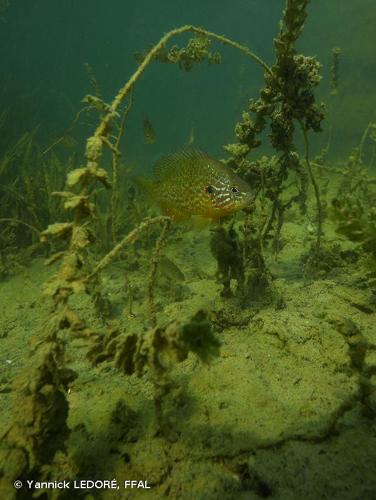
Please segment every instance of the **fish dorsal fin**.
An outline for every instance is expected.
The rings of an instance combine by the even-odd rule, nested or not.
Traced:
[[[198,163],[202,165],[205,163],[213,162],[213,159],[209,157],[206,153],[195,149],[188,148],[181,151],[167,155],[159,159],[154,166],[154,176],[157,181],[162,181],[169,177],[172,174],[176,173],[186,165]]]

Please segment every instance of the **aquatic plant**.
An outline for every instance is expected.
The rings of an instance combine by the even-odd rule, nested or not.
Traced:
[[[259,232],[262,226],[255,217],[247,217],[243,223],[227,222],[220,225],[212,230],[213,234],[210,241],[211,250],[217,261],[217,279],[223,286],[221,296],[227,298],[236,297],[238,304],[245,309],[251,305],[254,307],[272,303],[277,307],[283,307],[283,299],[274,286],[272,276],[267,265],[262,244],[262,237]],[[258,215],[261,215],[261,210],[258,206]],[[266,214],[263,219],[265,222]]]
[[[337,232],[345,236],[353,242],[358,244],[366,256],[370,259],[371,269],[376,270],[376,210],[375,206],[376,198],[376,193],[374,192],[372,197],[368,200],[354,195],[347,195],[334,199],[332,203],[332,216],[335,222]]]
[[[170,219],[166,219],[162,230],[156,242],[154,251],[152,256],[150,276],[148,286],[148,296],[150,316],[151,320],[152,326],[156,326],[157,322],[156,315],[154,300],[154,288],[160,256],[162,249],[165,243],[166,234],[170,226],[171,221]]]
[[[233,296],[233,292],[231,288],[231,280],[236,280],[237,285],[236,294],[240,295],[243,289],[245,281],[245,273],[243,257],[243,246],[234,227],[233,222],[229,226],[221,225],[214,227],[210,243],[211,250],[218,263],[217,275],[217,279],[223,286],[221,293],[221,297],[229,297]]]
[[[370,122],[365,129],[360,142],[358,150],[358,157],[357,161],[360,163],[364,163],[364,148],[367,141],[372,143],[372,154],[369,161],[369,166],[372,166],[373,162],[375,158],[376,148],[376,122]]]
[[[335,169],[331,167],[332,171],[339,175],[339,179],[336,198],[341,198],[345,196],[356,197],[371,205],[374,194],[372,187],[375,183],[375,179],[370,174],[370,168],[375,155],[376,143],[376,124],[372,122],[367,125],[362,135],[358,146],[352,149],[348,157],[346,165]],[[373,146],[373,151],[368,160],[368,166],[364,159],[364,148],[367,141]]]
[[[317,169],[317,172],[320,177],[320,181],[326,178],[323,171],[323,167],[327,159],[330,150],[333,132],[333,119],[335,112],[335,103],[338,96],[339,90],[340,62],[340,58],[342,51],[340,47],[334,47],[331,52],[332,60],[329,72],[329,94],[327,99],[328,107],[326,120],[328,133],[327,143],[315,157],[312,163]]]
[[[297,203],[304,214],[306,210],[307,192],[307,178],[309,178],[315,194],[317,213],[316,241],[314,251],[317,257],[320,252],[323,217],[323,212],[318,184],[315,178],[310,158],[308,135],[308,131],[321,132],[321,123],[324,117],[323,105],[316,105],[314,90],[321,80],[319,63],[315,58],[296,53],[295,44],[303,31],[309,0],[287,0],[279,34],[274,41],[276,60],[270,71],[265,72],[265,86],[260,92],[260,96],[257,100],[251,99],[247,110],[243,112],[242,119],[234,128],[238,143],[225,145],[225,150],[231,155],[227,162],[232,168],[261,189],[263,194],[272,204],[269,218],[262,222],[262,227],[259,232],[264,244],[270,239],[270,232],[274,231],[273,240],[275,249],[282,228],[285,212],[292,204]],[[279,153],[278,162],[271,161],[269,165],[262,164],[249,160],[246,156],[261,144],[261,135],[268,125],[270,132],[269,136],[272,147]],[[296,150],[295,143],[295,131],[297,126],[301,130],[304,140],[304,163]],[[292,183],[286,184],[291,175],[295,176],[297,193],[287,194]]]
[[[195,38],[190,39],[185,47],[180,48],[178,45],[174,45],[167,51],[164,47],[156,54],[155,58],[158,62],[167,63],[178,64],[178,66],[188,72],[193,68],[195,64],[200,64],[206,60],[210,66],[210,64],[220,64],[221,60],[221,56],[219,52],[210,52],[211,41],[208,37],[202,34],[198,33]],[[148,53],[136,53],[135,55],[136,59],[141,63]]]
[[[88,352],[88,357],[95,364],[111,360],[124,374],[142,376],[147,372],[151,377],[154,387],[154,402],[156,410],[157,426],[156,432],[167,436],[171,431],[170,422],[164,410],[165,401],[169,394],[175,392],[179,387],[171,380],[170,373],[175,362],[179,363],[185,360],[190,352],[194,353],[205,363],[209,362],[219,354],[220,343],[213,333],[207,311],[201,310],[187,321],[169,321],[165,325],[156,327],[143,334],[133,333],[125,333],[121,334],[117,331],[108,332],[88,339],[91,346]]]
[[[0,160],[0,190],[1,194],[0,203],[0,276],[9,276],[16,269],[29,262],[31,256],[45,253],[46,249],[41,247],[40,234],[47,225],[63,215],[60,202],[55,195],[55,191],[60,191],[64,187],[65,176],[73,161],[73,155],[62,162],[56,154],[51,154],[49,158],[43,158],[35,138],[36,130],[30,133],[25,133],[13,146],[6,150]],[[14,252],[15,247],[20,251]]]
[[[46,326],[41,335],[43,340],[38,346],[32,358],[30,366],[22,374],[17,382],[17,397],[14,404],[13,415],[13,423],[0,435],[0,497],[10,499],[21,498],[18,491],[14,486],[15,480],[19,481],[51,479],[64,461],[66,477],[74,477],[77,472],[74,467],[73,463],[65,454],[65,441],[69,434],[67,423],[68,411],[68,404],[66,393],[68,386],[76,377],[76,373],[65,367],[64,356],[64,344],[55,336],[61,326],[54,321],[58,318],[53,318]],[[60,462],[59,467],[55,461]],[[26,492],[22,498],[26,498]]]
[[[337,233],[346,237],[356,245],[356,252],[362,256],[368,270],[362,279],[368,286],[374,295],[376,295],[375,281],[376,265],[376,178],[371,175],[372,170],[368,169],[369,165],[365,164],[363,150],[365,142],[368,138],[376,143],[375,124],[369,123],[362,135],[360,144],[351,151],[345,166],[336,169],[336,174],[339,175],[336,194],[331,200],[329,212]]]
[[[332,63],[330,69],[330,96],[334,96],[338,94],[339,80],[340,56],[342,51],[340,47],[334,47],[332,50]]]

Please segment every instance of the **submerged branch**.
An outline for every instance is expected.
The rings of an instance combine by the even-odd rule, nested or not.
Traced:
[[[366,140],[369,133],[369,132],[372,128],[373,123],[371,121],[366,128],[362,136],[359,147],[358,160],[360,164],[362,163],[362,159],[364,144]]]
[[[128,245],[134,242],[137,238],[141,232],[151,225],[165,222],[166,223],[172,220],[168,217],[164,216],[157,216],[157,217],[146,219],[141,223],[118,243],[96,266],[93,271],[85,280],[89,281],[99,272],[109,265],[116,256]]]
[[[226,37],[221,35],[217,35],[216,33],[208,31],[202,28],[192,27],[192,31],[198,34],[206,35],[207,37],[212,38],[226,45],[233,47],[242,52],[248,57],[252,59],[257,63],[262,66],[265,71],[271,75],[273,74],[271,68],[259,57],[247,47],[236,42]]]
[[[166,234],[170,226],[171,219],[167,219],[164,223],[162,231],[156,243],[152,257],[151,263],[151,267],[148,286],[148,294],[149,310],[152,327],[155,327],[157,323],[156,318],[156,310],[154,300],[154,287],[157,274],[158,266],[159,261],[161,252],[165,243]]]
[[[120,144],[122,137],[124,133],[125,126],[125,122],[131,108],[132,104],[132,92],[129,96],[129,101],[127,106],[122,114],[118,132],[115,140],[114,147],[116,152],[112,156],[112,184],[111,207],[110,215],[111,219],[111,234],[113,245],[116,241],[116,232],[117,228],[116,213],[118,202],[119,195],[118,176],[120,153]]]

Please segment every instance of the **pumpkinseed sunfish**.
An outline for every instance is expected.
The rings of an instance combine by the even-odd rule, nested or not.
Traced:
[[[201,218],[216,221],[223,217],[248,206],[253,199],[253,194],[249,185],[239,177],[225,164],[209,156],[204,152],[193,150],[188,150],[169,155],[159,160],[154,168],[154,180],[144,179],[138,181],[146,190],[151,198],[159,205],[163,213],[178,221],[197,216]]]

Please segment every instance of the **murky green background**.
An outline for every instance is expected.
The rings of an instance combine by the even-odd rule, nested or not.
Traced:
[[[1,18],[0,51],[2,80],[0,98],[0,107],[9,109],[12,119],[8,120],[8,136],[0,138],[3,146],[39,124],[38,138],[46,144],[68,127],[80,106],[80,99],[92,91],[83,63],[88,62],[92,67],[105,98],[109,101],[136,66],[134,52],[145,50],[170,28],[191,23],[221,33],[249,46],[269,63],[274,60],[272,40],[276,33],[284,2],[280,0],[187,1],[177,0],[150,1],[98,0],[14,0]],[[222,154],[221,145],[233,140],[233,127],[250,96],[256,95],[262,79],[259,68],[230,48],[218,47],[223,55],[223,64],[213,67],[202,66],[186,75],[175,66],[153,65],[137,87],[134,98],[134,108],[129,120],[125,145],[129,159],[146,157],[140,132],[142,116],[149,115],[158,135],[158,144],[146,153],[150,157],[182,147],[193,125],[197,144],[213,154]],[[313,0],[309,6],[309,17],[298,47],[308,55],[316,55],[323,64],[323,81],[318,96],[326,100],[328,93],[328,78],[332,47],[341,46],[340,93],[335,103],[333,156],[341,156],[358,143],[361,132],[374,115],[376,107],[375,79],[376,65],[374,50],[376,43],[376,3],[372,0]],[[89,129],[83,123],[76,131],[76,137],[85,138]],[[325,143],[325,136],[316,140],[317,148]],[[176,43],[184,44],[180,38]]]

